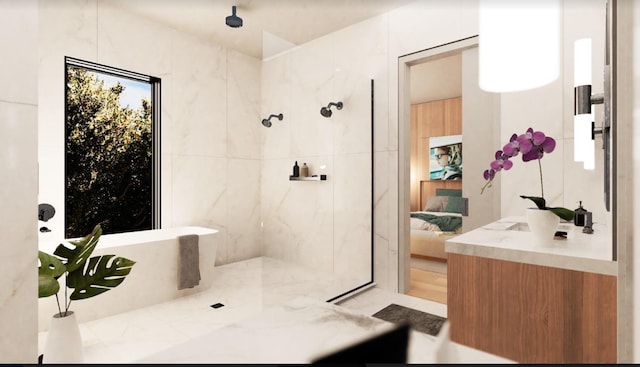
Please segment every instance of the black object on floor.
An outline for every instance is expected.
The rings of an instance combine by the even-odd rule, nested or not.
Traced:
[[[215,309],[225,306],[224,305],[220,303],[216,303],[210,306],[211,307]]]
[[[436,337],[446,319],[446,318],[423,312],[395,304],[391,304],[371,316],[387,321],[395,323],[409,323],[414,330],[428,334]]]
[[[337,364],[353,366],[365,366],[365,363],[376,363],[405,364],[407,361],[407,353],[410,327],[408,323],[403,323],[392,328],[392,329],[371,337],[367,339],[316,359],[311,363],[315,364],[335,366]]]

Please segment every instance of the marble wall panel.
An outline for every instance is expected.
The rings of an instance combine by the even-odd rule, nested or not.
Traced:
[[[453,1],[445,0],[418,0],[389,12],[389,40],[389,51],[391,57],[397,57],[460,39],[462,35],[461,28],[461,9],[470,3],[466,0]]]
[[[387,255],[389,244],[390,233],[396,231],[390,226],[389,219],[389,209],[391,201],[397,201],[389,196],[389,182],[391,177],[389,174],[390,154],[387,152],[374,152],[374,230],[375,234],[374,241],[374,279],[377,284],[384,289],[390,289],[388,271],[390,260]],[[384,257],[379,255],[384,253]]]
[[[5,0],[1,4],[3,10],[0,14],[0,22],[7,31],[6,37],[0,38],[0,47],[4,52],[2,67],[0,71],[0,84],[6,87],[0,91],[0,100],[4,101],[37,104],[37,94],[32,92],[37,89],[37,78],[30,77],[37,68],[37,57],[22,57],[33,52],[33,45],[37,43],[38,36],[37,27],[37,17],[32,15],[24,16],[30,12],[37,12],[37,4],[32,1],[23,3]],[[16,76],[23,76],[23,78],[16,78]]]
[[[333,236],[334,250],[334,273],[343,278],[351,278],[360,280],[362,284],[370,280],[371,273],[372,233],[373,229],[371,219],[372,212],[371,171],[371,153],[358,153],[360,154],[337,155],[334,159],[335,170],[334,201],[334,232]]]
[[[275,159],[263,160],[262,168],[261,191],[262,255],[288,261],[292,260],[293,238],[293,211],[291,207],[295,202],[290,199],[292,187],[288,178],[292,173],[293,162],[288,159]]]
[[[386,85],[387,74],[386,65],[388,43],[386,41],[387,17],[376,17],[343,30],[334,42],[334,54],[336,69],[334,80],[334,90],[338,93],[342,93],[345,106],[342,111],[334,113],[334,150],[335,154],[358,153],[371,151],[371,79],[378,83],[376,88],[380,93]],[[376,107],[386,105],[386,98],[377,98]],[[376,141],[386,141],[386,139],[379,139]],[[379,97],[385,97],[383,92]]]
[[[291,138],[291,155],[299,156],[327,155],[333,153],[333,144],[332,140],[334,117],[328,118],[323,117],[320,113],[321,108],[332,102],[338,102],[344,98],[344,92],[334,90],[333,80],[335,72],[333,52],[333,36],[327,36],[313,41],[300,48],[293,50],[292,55],[292,61],[293,121],[294,121]],[[333,106],[334,116],[340,112]]]
[[[227,133],[228,137],[227,146],[228,157],[260,159],[262,155],[262,136],[264,128],[261,123],[260,110],[260,85],[256,82],[261,80],[260,73],[260,60],[247,56],[230,49],[227,53]]]
[[[53,2],[39,2],[38,13],[38,73],[36,90],[38,95],[38,157],[40,178],[39,183],[38,202],[52,204],[58,213],[45,224],[52,232],[38,234],[41,240],[64,239],[64,168],[64,125],[64,72],[65,74],[64,61],[65,56],[94,61],[97,59],[97,5],[96,1],[83,1],[64,0]]]
[[[177,154],[183,154],[227,157],[228,136],[227,123],[228,114],[227,109],[227,49],[184,35],[176,34],[174,44],[175,49],[173,53],[173,87],[171,92],[174,104],[173,127],[173,152]]]
[[[37,360],[37,270],[38,264],[37,256],[36,207],[38,178],[37,169],[37,105],[29,104],[0,102],[0,170],[4,178],[0,194],[0,199],[3,204],[0,210],[0,230],[3,240],[0,246],[0,256],[5,260],[3,285],[0,289],[0,303],[1,307],[0,320],[2,327],[0,334],[0,363],[24,363],[35,364]],[[21,17],[28,18],[27,23],[36,19],[30,4],[19,11]],[[31,55],[25,52],[18,55],[23,58],[36,56],[34,42],[29,42],[33,51]],[[7,5],[0,2],[0,14]],[[35,68],[29,74],[35,76]],[[6,33],[12,31],[5,28]]]
[[[273,114],[283,114],[283,120],[272,119],[272,128],[263,128],[263,138],[262,143],[263,155],[263,159],[282,158],[289,158],[291,151],[291,147],[293,127],[297,120],[293,113],[293,86],[292,81],[293,75],[291,69],[292,53],[286,53],[281,56],[273,58],[262,63],[261,83],[261,110],[260,121],[268,117]]]
[[[228,253],[228,159],[199,156],[184,156],[174,155],[172,161],[173,186],[172,195],[172,226],[201,226],[218,230],[216,241],[218,241],[217,264],[227,263]]]
[[[327,166],[323,171],[328,177],[326,181],[289,181],[290,193],[287,197],[288,205],[291,211],[292,239],[292,261],[297,264],[310,267],[312,269],[328,272],[332,272],[334,267],[333,256],[335,209],[336,202],[334,196],[334,191],[338,185],[334,167],[334,158],[330,156],[320,157],[301,157],[297,164],[302,165],[305,161],[309,166],[310,174],[316,174],[321,166]]]
[[[172,46],[173,38],[173,32],[171,28],[135,14],[121,10],[108,1],[98,1],[97,27],[95,31],[99,40],[98,45],[98,62],[114,67],[155,76],[172,72],[172,55],[175,51]]]
[[[261,177],[261,161],[253,159],[228,159],[228,237],[228,262],[235,262],[261,256],[261,233],[260,229],[261,207],[261,187],[260,183]]]

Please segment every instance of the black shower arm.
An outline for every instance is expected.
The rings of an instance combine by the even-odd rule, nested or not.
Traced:
[[[277,115],[273,114],[272,114],[266,119],[270,121],[271,119],[271,118],[275,117],[279,119],[277,120],[283,120],[283,114],[281,113]]]

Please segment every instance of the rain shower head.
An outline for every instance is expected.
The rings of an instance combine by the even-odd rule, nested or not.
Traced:
[[[330,102],[328,106],[326,107],[322,107],[320,111],[321,115],[328,118],[332,116],[332,114],[331,107],[335,105],[338,110],[341,110],[343,106],[343,104],[342,102],[338,102],[336,103]]]
[[[243,23],[243,19],[237,16],[236,15],[236,6],[232,6],[232,15],[226,17],[226,25],[230,27],[237,28],[242,27]]]
[[[271,118],[275,117],[279,119],[277,120],[282,120],[283,118],[283,114],[277,114],[279,115],[271,114],[267,119],[263,119],[262,121],[262,125],[268,128],[272,126]]]

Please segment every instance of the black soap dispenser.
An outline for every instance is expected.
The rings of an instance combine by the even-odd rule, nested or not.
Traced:
[[[293,173],[292,177],[299,177],[300,173],[299,172],[299,167],[297,161],[295,161],[295,163],[293,167]]]
[[[579,207],[574,210],[575,215],[574,216],[574,222],[575,226],[585,226],[585,220],[586,214],[588,211],[582,207],[582,201],[579,201]]]

